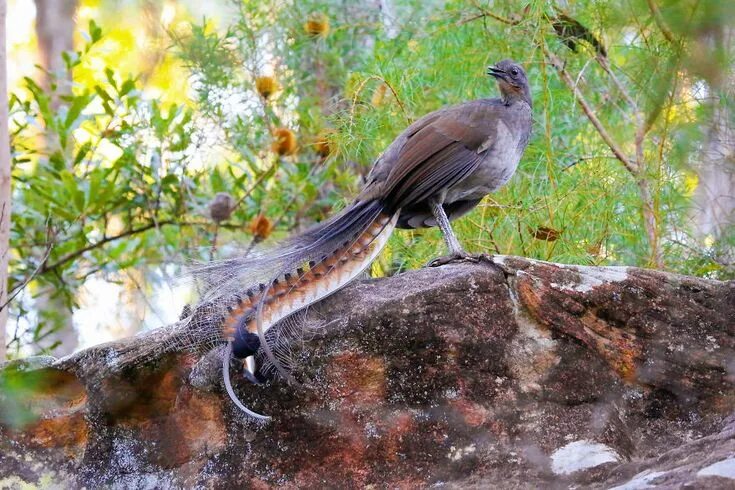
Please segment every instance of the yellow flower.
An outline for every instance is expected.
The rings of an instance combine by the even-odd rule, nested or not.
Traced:
[[[330,131],[321,131],[317,137],[314,144],[314,150],[320,157],[325,158],[330,155],[332,150],[331,145],[329,139],[329,135]]]
[[[381,83],[375,90],[371,98],[371,104],[375,107],[381,106],[384,99],[387,89],[386,83]]]
[[[257,240],[264,240],[268,238],[272,232],[273,226],[272,222],[263,214],[260,214],[254,218],[253,218],[249,226],[249,230]]]

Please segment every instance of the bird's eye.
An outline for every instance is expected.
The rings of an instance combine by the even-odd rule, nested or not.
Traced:
[[[517,77],[519,73],[517,69],[516,68],[512,68],[510,71],[512,77]]]

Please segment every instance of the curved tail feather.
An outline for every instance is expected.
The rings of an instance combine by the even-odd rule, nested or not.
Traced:
[[[248,408],[239,400],[234,392],[230,379],[229,367],[232,355],[232,344],[228,342],[225,348],[223,358],[223,377],[225,388],[229,396],[233,403],[249,417],[260,421],[267,422],[271,420],[270,416],[260,414],[253,411]]]

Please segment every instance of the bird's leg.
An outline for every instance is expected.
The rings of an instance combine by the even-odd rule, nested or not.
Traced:
[[[450,222],[444,210],[442,204],[438,201],[433,199],[428,202],[432,212],[442,233],[445,242],[449,251],[449,255],[435,259],[427,264],[431,267],[440,266],[459,259],[466,259],[469,255],[463,248],[459,242],[451,227]]]
[[[443,208],[442,204],[435,200],[431,200],[429,204],[432,212],[442,233],[445,242],[451,255],[462,255],[466,253],[460,244],[453,231],[449,220]]]

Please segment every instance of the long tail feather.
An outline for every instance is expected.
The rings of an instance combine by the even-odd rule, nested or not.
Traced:
[[[355,203],[331,219],[315,226],[271,249],[248,256],[205,265],[194,270],[193,274],[206,288],[201,300],[221,310],[223,318],[223,336],[228,342],[223,368],[226,391],[235,404],[249,416],[259,420],[267,420],[267,416],[258,414],[246,408],[234,395],[228,373],[230,357],[247,358],[256,352],[259,345],[274,368],[286,379],[293,379],[272,350],[265,333],[283,319],[333,293],[357,277],[377,256],[386,243],[395,226],[398,213],[387,213],[383,204],[377,201]]]
[[[372,262],[383,247],[395,225],[395,220],[384,214],[379,214],[367,228],[360,233],[354,233],[354,239],[343,242],[342,246],[323,258],[320,262],[311,262],[309,272],[300,273],[296,282],[290,285],[287,282],[285,292],[274,292],[275,295],[282,294],[284,298],[277,304],[273,306],[268,327],[264,327],[264,317],[261,311],[269,297],[264,294],[261,298],[255,312],[256,331],[260,339],[260,345],[278,372],[286,379],[295,383],[295,381],[289,372],[283,368],[280,362],[273,353],[265,337],[266,329],[294,312],[335,292],[355,278]],[[317,289],[309,295],[307,291],[305,304],[289,304],[288,296],[295,294],[298,287],[302,287],[307,283],[323,283],[327,286],[310,286]],[[383,234],[387,227],[389,232]],[[274,287],[272,282],[269,289]]]

